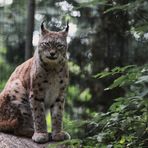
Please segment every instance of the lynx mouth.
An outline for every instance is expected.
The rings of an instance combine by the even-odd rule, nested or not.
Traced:
[[[45,57],[51,60],[55,60],[59,57],[57,56],[47,56]]]

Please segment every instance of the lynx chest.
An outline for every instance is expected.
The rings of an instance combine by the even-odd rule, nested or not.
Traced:
[[[47,78],[48,84],[46,84],[45,95],[45,102],[48,102],[50,105],[55,102],[56,98],[59,96],[60,90],[60,82],[59,84],[60,79],[58,75],[51,75]]]

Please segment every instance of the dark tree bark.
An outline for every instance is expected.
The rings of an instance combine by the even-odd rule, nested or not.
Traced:
[[[128,19],[128,14],[126,11],[120,10],[112,11],[114,12],[104,13],[104,12],[111,7],[110,5],[106,5],[106,6],[98,8],[98,13],[100,18],[98,18],[98,24],[96,27],[96,34],[94,35],[94,39],[92,45],[92,59],[93,63],[92,65],[93,73],[94,75],[100,72],[106,68],[110,70],[116,66],[125,66],[128,62],[128,44],[129,36],[126,35],[126,33],[129,29]],[[92,105],[97,102],[100,106],[98,107],[99,111],[107,111],[108,107],[113,103],[113,99],[123,95],[124,91],[122,89],[118,88],[111,90],[107,91],[103,91],[103,89],[109,86],[113,81],[116,77],[109,78],[98,80],[94,80],[94,82],[89,85],[93,97],[92,101]],[[129,0],[116,0],[117,4],[122,5],[127,4]],[[107,3],[112,5],[112,1],[107,1],[109,2]]]
[[[28,0],[27,12],[28,12],[27,16],[26,31],[26,36],[25,51],[25,60],[29,59],[32,55],[33,47],[32,42],[34,27],[34,22],[35,6],[35,0]]]

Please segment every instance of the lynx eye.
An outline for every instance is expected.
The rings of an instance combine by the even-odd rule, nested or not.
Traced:
[[[60,44],[56,46],[58,47],[56,48],[60,49],[64,49],[65,47],[65,45]]]
[[[46,47],[51,48],[51,44],[47,42],[43,42],[40,44],[42,47]]]

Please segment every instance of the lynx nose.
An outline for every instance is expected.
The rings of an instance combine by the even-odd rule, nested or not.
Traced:
[[[56,52],[55,51],[51,51],[50,54],[53,58],[56,54]]]
[[[58,57],[58,55],[56,51],[55,50],[51,50],[46,56],[46,58],[53,60],[57,59]]]

